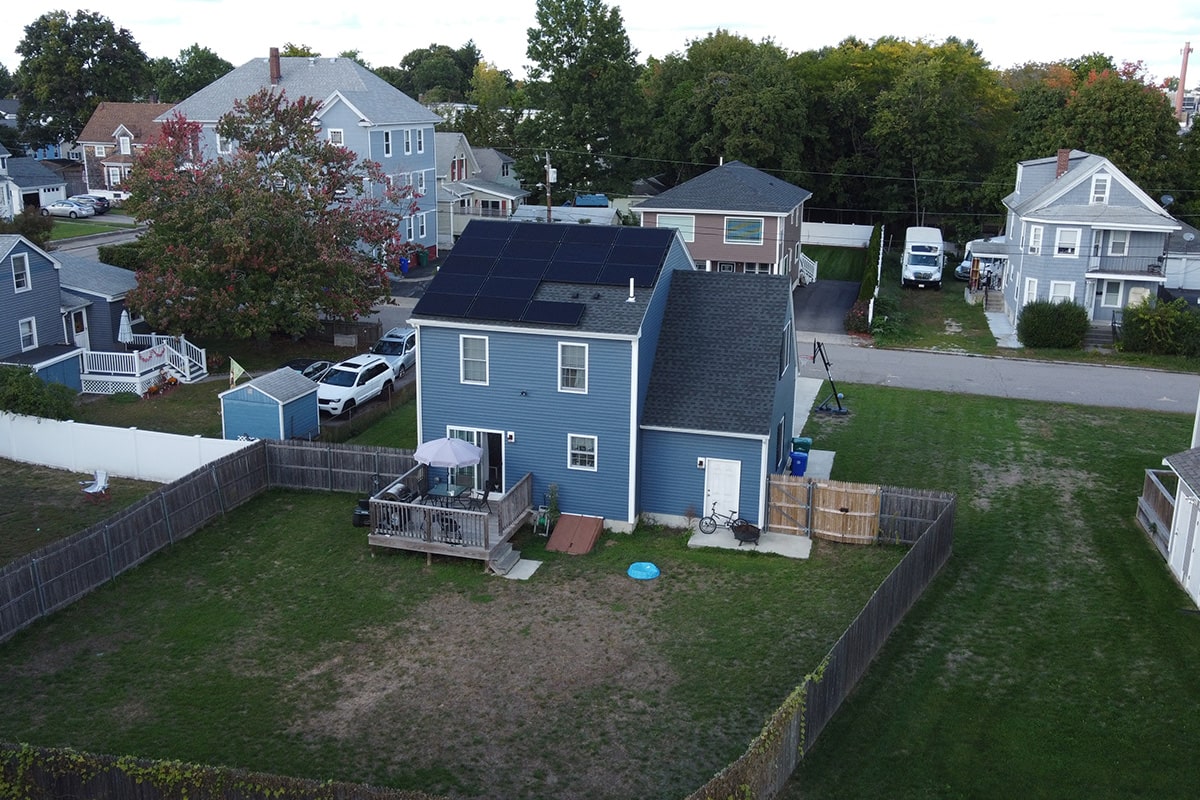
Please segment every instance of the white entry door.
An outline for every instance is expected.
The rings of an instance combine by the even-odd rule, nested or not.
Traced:
[[[72,310],[70,319],[72,330],[72,337],[75,345],[86,350],[90,349],[90,338],[88,332],[86,314],[84,310]]]
[[[714,502],[717,513],[724,514],[733,511],[736,515],[740,513],[740,483],[741,461],[712,458],[706,458],[705,463],[705,494],[702,515],[713,514]]]

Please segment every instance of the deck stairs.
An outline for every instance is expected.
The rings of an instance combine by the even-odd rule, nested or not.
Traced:
[[[504,541],[495,551],[487,563],[487,569],[497,575],[505,575],[519,562],[521,557],[520,552],[514,549],[509,541]]]

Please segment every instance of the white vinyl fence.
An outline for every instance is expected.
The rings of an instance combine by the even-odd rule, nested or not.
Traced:
[[[867,248],[873,229],[871,225],[860,225],[811,222],[804,221],[801,230],[801,239],[802,245],[823,245],[852,248]]]
[[[248,446],[253,442],[223,440],[139,430],[135,428],[118,428],[0,413],[0,457],[84,474],[104,469],[112,476],[167,483],[174,481],[215,460]]]

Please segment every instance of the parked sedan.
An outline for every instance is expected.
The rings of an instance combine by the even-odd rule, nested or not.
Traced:
[[[106,198],[96,195],[82,194],[69,197],[70,200],[86,205],[92,206],[96,215],[101,215],[107,213],[111,207],[110,201]]]
[[[320,381],[333,365],[331,361],[309,358],[299,358],[288,361],[280,366],[283,368],[288,368],[298,372],[302,375],[316,382]]]
[[[94,207],[71,200],[59,200],[41,208],[41,215],[48,216],[68,217],[72,219],[86,217],[91,217],[95,215]]]

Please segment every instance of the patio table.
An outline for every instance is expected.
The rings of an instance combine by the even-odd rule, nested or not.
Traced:
[[[449,507],[452,502],[456,502],[471,491],[469,486],[460,486],[456,484],[437,483],[430,485],[427,496],[433,498],[434,502],[444,507]]]

